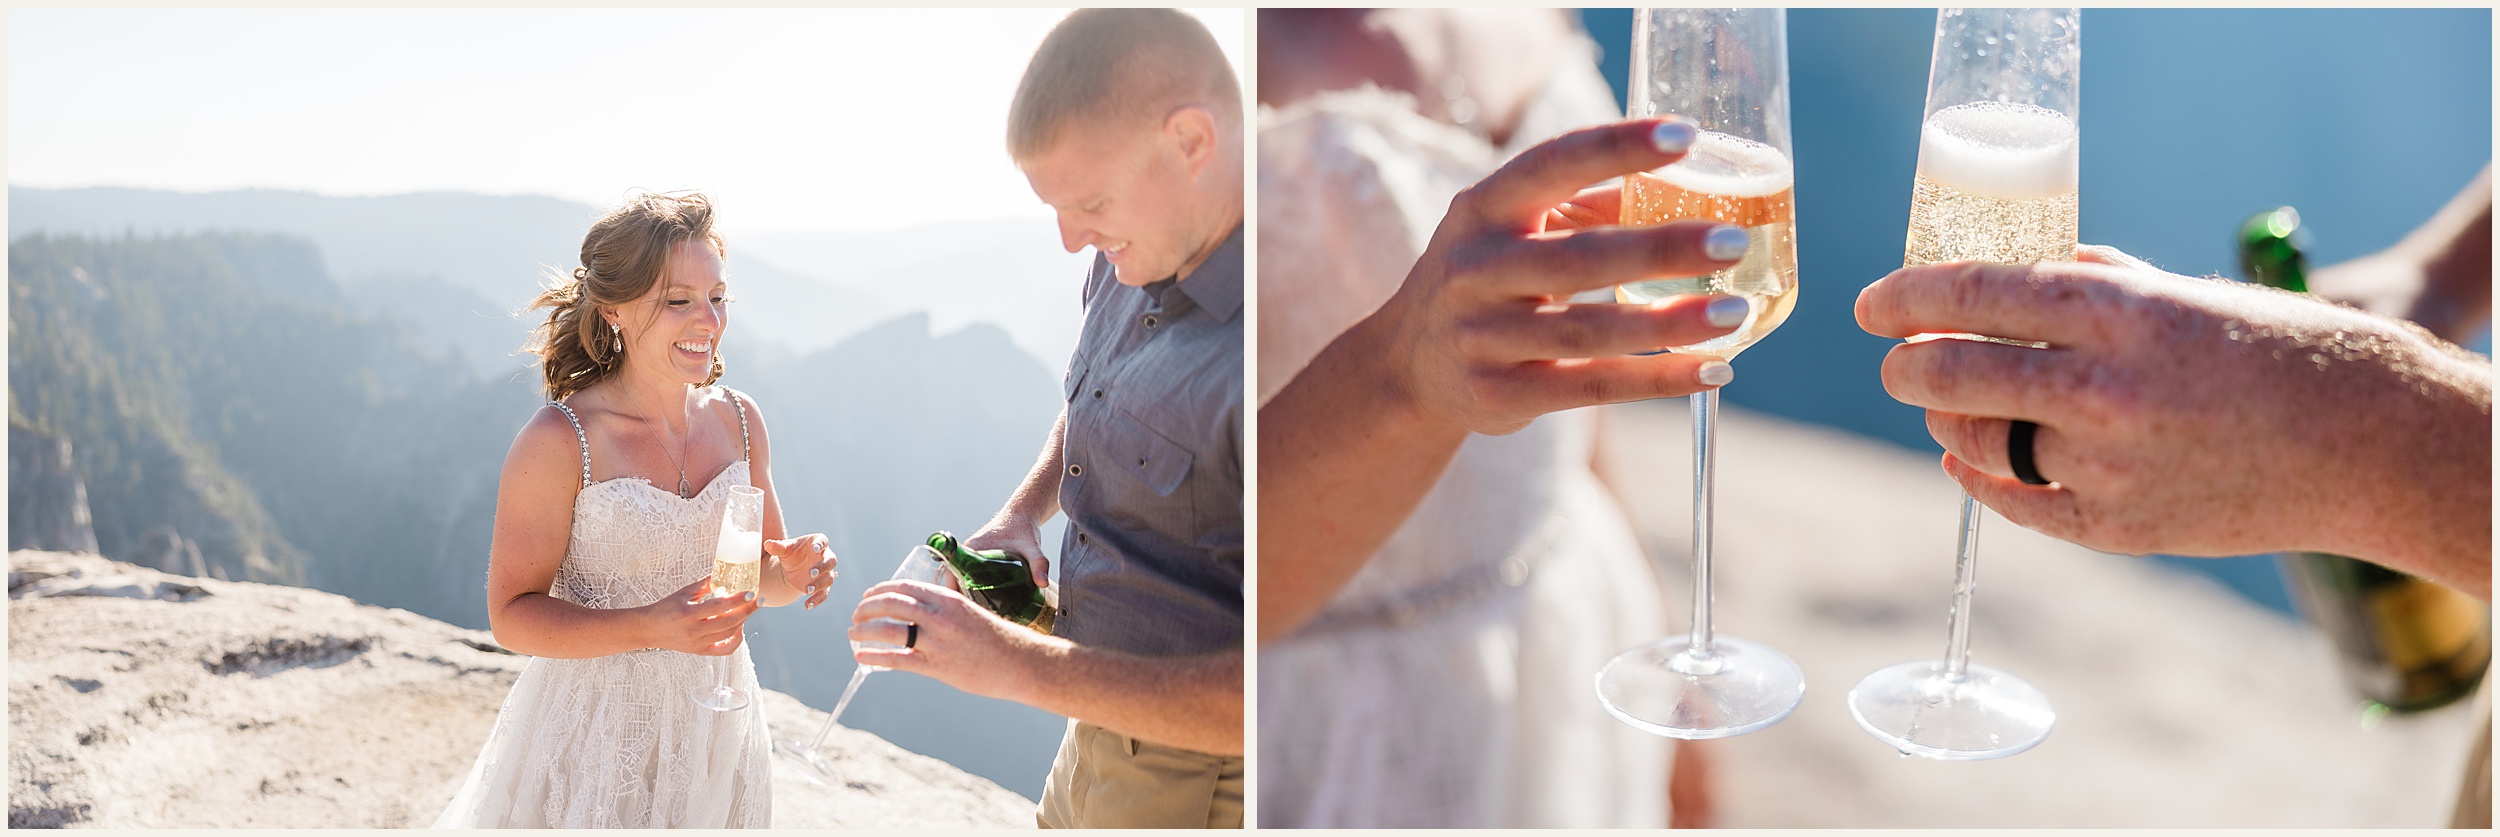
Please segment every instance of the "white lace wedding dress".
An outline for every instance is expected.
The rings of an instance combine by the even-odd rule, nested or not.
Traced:
[[[1668,742],[1612,720],[1593,696],[1593,675],[1615,652],[1667,633],[1660,592],[1626,519],[1590,469],[1593,416],[1583,411],[1544,416],[1516,435],[1469,437],[1418,509],[1310,624],[1259,651],[1260,822],[1268,827],[1665,827]],[[1260,116],[1260,394],[1263,403],[1331,339],[1386,300],[1406,274],[1455,193],[1524,148],[1571,127],[1615,119],[1611,94],[1583,51],[1568,58],[1532,103],[1509,148],[1496,148],[1478,135],[1416,115],[1406,97],[1372,88],[1326,94]]]
[[[705,828],[769,826],[769,739],[760,702],[730,713],[698,707],[692,697],[727,670],[734,685],[754,696],[759,686],[744,646],[725,659],[653,648],[587,659],[532,658],[516,681],[467,780],[435,824],[438,828],[542,827]],[[654,602],[709,573],[729,486],[751,484],[747,459],[732,463],[689,500],[635,477],[590,483],[586,440],[582,490],[576,497],[570,543],[549,595],[590,608],[636,607]]]

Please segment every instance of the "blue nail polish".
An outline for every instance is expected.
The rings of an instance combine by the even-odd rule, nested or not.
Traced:
[[[1711,325],[1721,327],[1734,327],[1742,324],[1750,312],[1750,302],[1742,297],[1730,296],[1711,301],[1705,309],[1705,318]]]
[[[1750,247],[1750,239],[1745,230],[1737,226],[1724,224],[1715,227],[1706,234],[1703,244],[1705,254],[1715,260],[1727,261],[1741,259]]]
[[[1701,366],[1697,372],[1697,380],[1701,383],[1708,386],[1722,386],[1732,381],[1733,377],[1733,370],[1731,365],[1722,361],[1712,361]]]
[[[1659,152],[1673,154],[1686,152],[1697,139],[1698,129],[1693,123],[1680,120],[1672,120],[1658,125],[1654,128],[1650,140]]]

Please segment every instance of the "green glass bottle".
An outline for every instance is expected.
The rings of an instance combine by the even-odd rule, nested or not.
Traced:
[[[926,544],[948,564],[967,597],[1003,618],[1046,634],[1050,632],[1055,622],[1056,606],[1032,577],[1029,565],[1021,558],[1002,550],[979,551],[966,548],[949,532],[939,531],[928,537]]]
[[[2464,593],[2368,562],[2324,553],[2292,552],[2279,556],[2280,566],[2308,619],[2328,635],[2338,651],[2346,681],[2365,698],[2396,712],[2420,711],[2447,705],[2472,693],[2490,663],[2492,634],[2488,606]],[[2242,226],[2239,244],[2243,273],[2255,283],[2306,294],[2305,236],[2295,209],[2283,207],[2253,216]]]

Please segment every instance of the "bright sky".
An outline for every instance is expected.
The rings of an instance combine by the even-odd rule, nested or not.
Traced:
[[[356,196],[442,190],[547,195],[599,205],[613,204],[631,188],[708,190],[750,230],[874,230],[943,221],[1048,216],[1003,152],[1004,115],[1022,69],[1060,10],[743,9],[739,10],[15,10],[8,12],[8,182],[26,187],[123,186],[194,191],[264,187]],[[1206,23],[1242,75],[1247,11],[1190,10]]]

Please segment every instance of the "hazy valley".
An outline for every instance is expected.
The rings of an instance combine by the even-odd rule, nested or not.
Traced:
[[[591,208],[545,198],[444,194],[345,199],[285,192],[174,193],[111,189],[12,189],[10,201],[11,547],[67,549],[80,531],[106,556],[172,572],[306,586],[482,630],[484,574],[497,471],[512,435],[540,399],[536,371],[515,354],[531,320],[514,315],[553,265],[571,265]],[[1079,258],[1059,252],[1045,222],[1002,222],[882,235],[730,235],[734,304],[723,383],[754,394],[773,430],[776,481],[793,530],[828,532],[844,573],[827,608],[768,610],[749,624],[764,683],[827,707],[848,675],[846,605],[929,530],[976,528],[1028,468],[1058,407],[1057,373],[1077,331]],[[845,721],[1034,796],[1060,733],[1060,719],[1016,705],[970,697],[920,677],[892,674],[870,681]],[[774,266],[775,254],[827,265],[851,281],[836,282]]]

